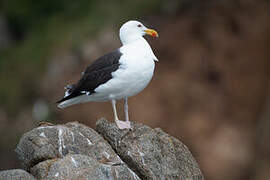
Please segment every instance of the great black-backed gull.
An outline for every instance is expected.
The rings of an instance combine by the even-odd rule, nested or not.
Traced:
[[[82,77],[77,84],[69,85],[65,87],[66,90],[64,98],[57,102],[59,108],[64,108],[75,104],[84,103],[90,101],[100,102],[107,101],[111,101],[114,115],[114,119],[117,125],[121,129],[131,129],[128,112],[128,98],[137,94],[143,90],[148,84],[152,78],[155,65],[154,61],[158,61],[147,41],[142,37],[145,35],[149,35],[154,37],[158,37],[158,34],[155,30],[146,28],[142,23],[133,20],[125,23],[120,29],[119,35],[122,43],[122,47],[97,59],[89,66],[85,70]],[[116,105],[116,100],[119,100],[124,98],[124,103],[125,121],[120,121],[117,114]]]

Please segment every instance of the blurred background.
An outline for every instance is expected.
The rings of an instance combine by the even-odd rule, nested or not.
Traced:
[[[143,92],[129,100],[131,120],[143,123],[152,127],[160,127],[170,134],[178,138],[188,146],[198,162],[206,178],[210,180],[241,180],[254,179],[258,180],[269,179],[270,175],[270,52],[270,2],[266,0],[202,0],[125,0],[107,1],[83,0],[79,1],[69,0],[1,0],[0,5],[0,158],[0,170],[20,167],[14,150],[21,136],[26,132],[37,126],[39,121],[47,121],[53,123],[65,123],[71,121],[78,121],[94,128],[97,119],[103,117],[113,121],[111,103],[90,103],[71,107],[63,110],[56,108],[55,102],[64,95],[64,86],[77,81],[85,67],[98,57],[119,47],[118,30],[123,23],[131,19],[140,20],[149,27],[158,30],[160,39],[147,38],[159,60],[157,64],[153,80]],[[122,112],[122,103],[118,103],[119,112]]]

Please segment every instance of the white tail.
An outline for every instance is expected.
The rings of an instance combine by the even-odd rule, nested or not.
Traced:
[[[58,107],[62,109],[70,106],[76,104],[82,103],[83,97],[81,96],[80,96],[70,99],[67,100],[62,102],[59,104],[58,103]]]

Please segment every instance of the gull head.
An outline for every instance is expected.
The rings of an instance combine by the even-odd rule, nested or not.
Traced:
[[[123,24],[120,29],[119,34],[120,38],[122,43],[125,44],[135,41],[138,39],[139,39],[145,35],[149,35],[153,37],[158,37],[158,33],[155,30],[151,29],[148,28],[144,26],[141,22],[132,20]]]

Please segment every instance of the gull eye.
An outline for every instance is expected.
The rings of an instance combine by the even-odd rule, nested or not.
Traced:
[[[137,27],[142,27],[142,25],[140,24],[138,24]]]

